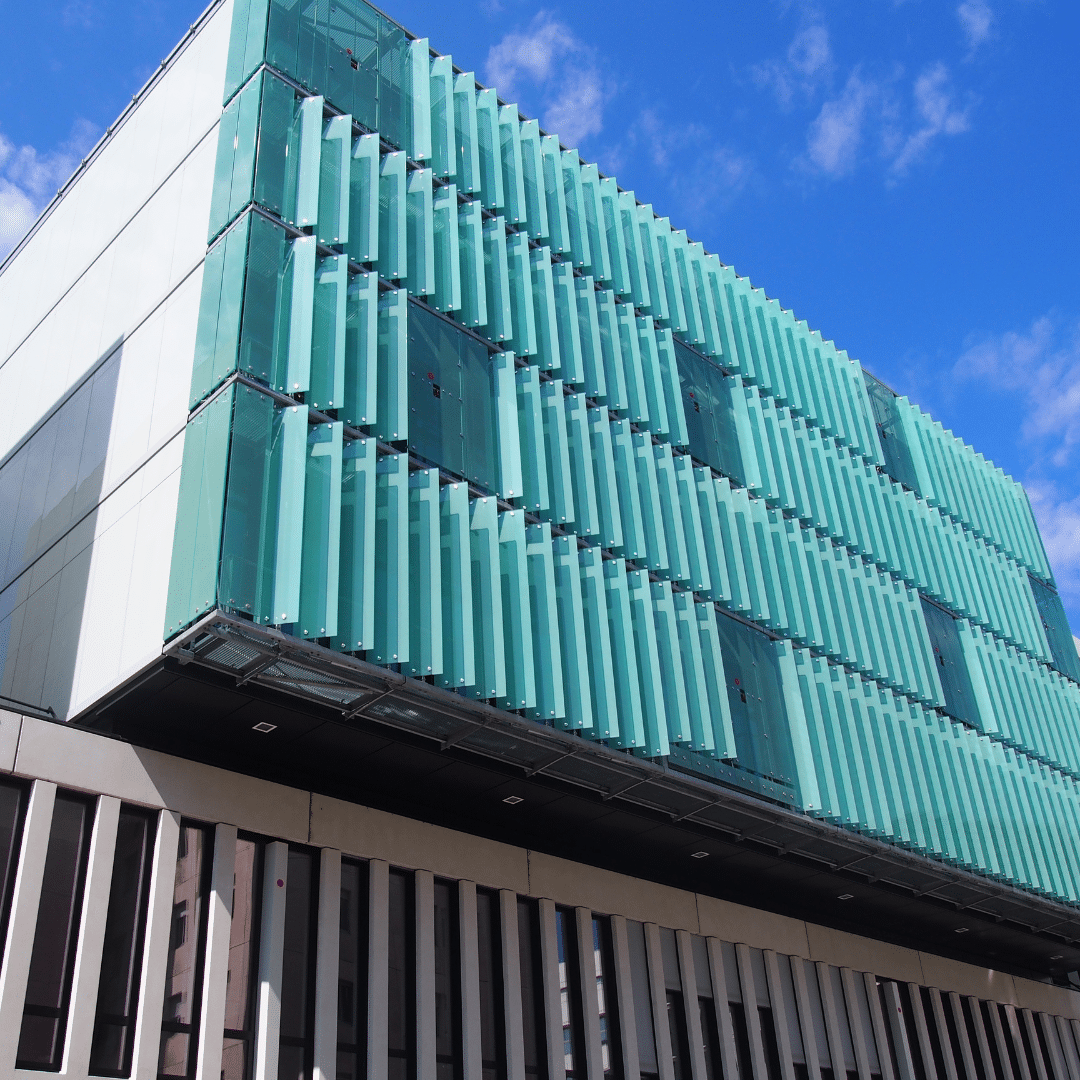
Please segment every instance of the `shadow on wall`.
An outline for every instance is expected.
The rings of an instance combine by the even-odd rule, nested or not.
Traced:
[[[66,717],[72,695],[90,576],[94,537],[101,499],[124,340],[122,336],[104,352],[81,381],[60,399],[29,434],[0,461],[0,695]],[[107,627],[96,627],[94,633],[107,632]]]

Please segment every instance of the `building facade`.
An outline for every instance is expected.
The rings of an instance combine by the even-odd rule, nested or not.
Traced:
[[[0,1067],[6,1074],[341,1080],[756,1080],[895,1080],[1080,1080],[1080,661],[1025,493],[1017,483],[539,125],[363,1],[228,0],[210,5],[0,270],[0,526],[0,754],[3,843]]]

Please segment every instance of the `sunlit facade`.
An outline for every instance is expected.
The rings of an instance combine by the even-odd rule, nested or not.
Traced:
[[[0,979],[0,1068],[75,1076],[415,1080],[815,1080],[1055,1080],[1080,1080],[1080,662],[1025,492],[1018,484],[595,165],[364,1],[228,0],[211,5],[0,269],[0,525],[0,811],[4,951]]]

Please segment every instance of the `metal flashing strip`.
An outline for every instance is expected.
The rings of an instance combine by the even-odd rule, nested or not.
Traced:
[[[441,752],[452,747],[522,771],[523,776],[541,775],[607,801],[616,799],[640,811],[716,833],[722,841],[756,845],[776,856],[797,855],[833,872],[893,887],[912,897],[925,897],[1069,942],[1080,942],[1080,910],[838,827],[728,785],[577,737],[431,684],[215,610],[165,646],[164,655],[185,666],[194,665],[277,694],[285,694],[338,713],[344,725],[360,720],[429,741]]]

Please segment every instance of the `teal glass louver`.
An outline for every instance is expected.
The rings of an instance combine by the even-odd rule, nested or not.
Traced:
[[[1008,883],[1080,903],[1080,880],[1067,851],[1080,819],[1080,670],[1029,504],[1020,486],[693,240],[476,80],[365,4],[237,0],[212,199],[165,634],[170,638],[216,607],[635,754],[651,758]]]

